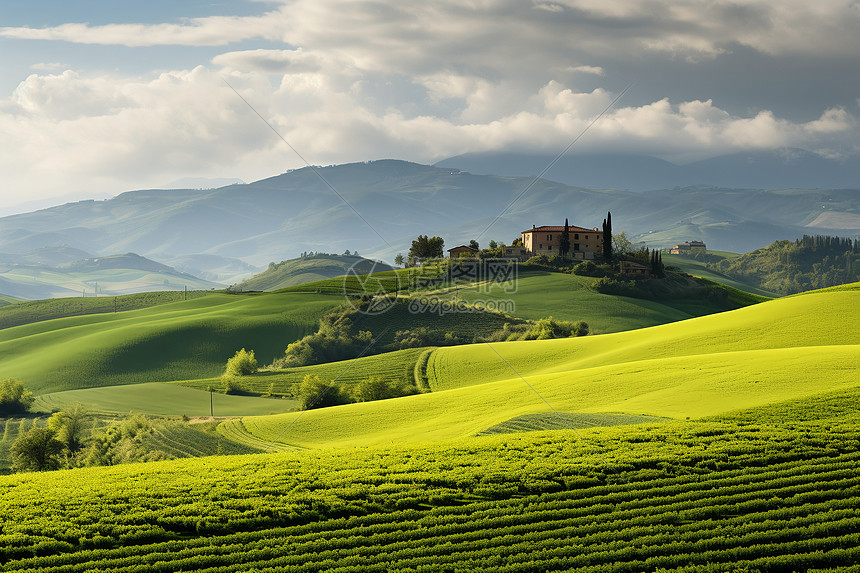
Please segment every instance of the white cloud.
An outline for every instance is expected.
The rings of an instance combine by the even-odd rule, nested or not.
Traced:
[[[30,69],[36,71],[53,71],[58,70],[65,67],[62,63],[56,62],[41,62],[30,65]]]
[[[605,71],[602,67],[596,66],[584,65],[572,67],[567,67],[567,71],[578,73],[590,74],[600,76],[605,76]]]

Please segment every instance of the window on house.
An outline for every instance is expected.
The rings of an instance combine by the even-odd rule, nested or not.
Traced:
[[[553,246],[551,245],[548,246],[548,250],[549,250],[551,251]]]
[[[575,243],[574,245],[574,249],[575,251],[579,251],[580,249],[580,245],[579,243]]]
[[[539,244],[539,249],[543,249],[543,244]]]
[[[552,235],[547,235],[547,239],[548,241],[552,241]]]
[[[574,234],[574,239],[577,240],[579,239],[579,235],[578,234]]]

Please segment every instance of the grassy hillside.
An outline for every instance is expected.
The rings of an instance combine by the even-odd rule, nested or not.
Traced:
[[[262,394],[272,389],[275,394],[289,396],[306,375],[315,375],[326,381],[333,381],[342,386],[351,386],[364,379],[375,376],[388,381],[409,385],[414,385],[416,376],[416,366],[421,356],[432,349],[415,348],[389,352],[384,354],[322,364],[276,370],[261,371],[254,375],[241,377],[238,382],[245,391]],[[205,389],[210,386],[220,387],[223,383],[217,378],[210,379],[179,381],[181,385],[199,389]]]
[[[266,270],[233,286],[232,290],[240,292],[251,291],[274,291],[302,284],[345,275],[351,273],[362,275],[393,270],[390,266],[357,256],[320,253],[270,264]]]
[[[795,241],[777,241],[764,248],[753,251],[736,258],[713,262],[708,265],[710,269],[737,279],[784,295],[855,282],[860,278],[860,240],[828,236],[805,236]]]
[[[0,309],[0,329],[53,319],[90,314],[111,313],[139,309],[211,295],[212,291],[161,291],[134,294],[114,297],[83,297],[35,300],[36,301],[20,301],[15,305]]]
[[[79,403],[84,404],[91,412],[124,414],[135,413],[164,416],[183,416],[197,417],[210,415],[210,392],[173,384],[155,383],[141,383],[119,386],[112,386],[55,392],[39,395],[31,410],[49,412],[64,409]],[[297,404],[294,400],[273,399],[249,396],[229,395],[215,392],[212,396],[214,416],[266,415],[295,410]],[[213,380],[211,384],[221,386],[217,380]]]
[[[710,268],[707,262],[686,256],[665,253],[661,255],[666,266],[674,266],[679,268],[684,272],[718,282],[737,289],[762,296],[771,297],[779,296],[776,293],[759,288],[749,283],[741,281],[718,272]],[[739,254],[722,251],[709,251],[708,254],[730,260],[739,257]]]
[[[0,477],[0,510],[5,518],[0,554],[5,570],[216,571],[581,571],[585,573],[648,571],[846,571],[860,559],[856,498],[860,489],[857,417],[851,426],[843,419],[794,423],[789,417],[778,425],[699,422],[483,437],[418,447],[396,444],[387,447],[206,458]]]
[[[18,378],[36,393],[92,387],[198,378],[220,375],[227,360],[238,349],[244,347],[255,350],[260,361],[265,363],[282,354],[287,344],[315,330],[320,316],[344,301],[334,297],[304,294],[236,295],[214,294],[202,298],[113,314],[99,314],[56,319],[0,330],[0,353],[3,357],[3,375]]]
[[[280,416],[249,418],[225,424],[254,438],[301,446],[345,446],[423,441],[472,435],[517,416],[555,410],[567,412],[644,414],[680,418],[706,416],[741,408],[815,395],[823,392],[860,386],[856,373],[860,360],[860,324],[844,321],[846,309],[856,308],[859,285],[851,290],[816,293],[768,302],[739,310],[636,331],[583,338],[470,345],[435,349],[428,360],[427,375],[434,393],[373,403],[355,404]]]

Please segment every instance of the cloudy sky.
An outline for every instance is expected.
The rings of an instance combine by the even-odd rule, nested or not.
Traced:
[[[160,186],[182,177],[236,177],[250,182],[305,164],[241,99],[230,85],[310,163],[320,165],[381,158],[396,158],[430,163],[462,152],[492,150],[560,151],[594,122],[570,153],[617,151],[643,153],[678,162],[738,151],[798,147],[855,161],[860,150],[860,1],[742,0],[427,0],[408,2],[363,0],[203,1],[35,0],[0,4],[0,209],[48,198],[102,197],[131,189]],[[622,93],[616,105],[594,121]]]

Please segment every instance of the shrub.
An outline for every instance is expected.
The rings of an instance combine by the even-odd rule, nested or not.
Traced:
[[[60,456],[65,446],[56,438],[56,433],[53,429],[44,427],[31,429],[17,438],[10,449],[13,461],[13,468],[17,471],[44,471],[58,468]]]
[[[348,402],[340,388],[332,381],[323,381],[319,376],[308,374],[304,378],[298,389],[298,396],[296,397],[300,404],[301,409],[306,410],[331,406],[343,404]]]
[[[223,377],[224,385],[224,390],[225,394],[234,395],[241,394],[245,391],[238,379],[231,377],[226,376]]]
[[[416,393],[416,389],[408,385],[382,379],[378,377],[370,377],[360,381],[354,389],[353,396],[356,402],[365,402],[392,398],[414,394]]]
[[[249,352],[243,348],[236,352],[234,356],[227,361],[224,376],[238,376],[249,375],[257,372],[258,364],[253,349]]]
[[[4,380],[0,381],[0,415],[5,416],[27,412],[34,400],[34,397],[30,391],[26,390],[22,382],[13,378],[7,378]]]

